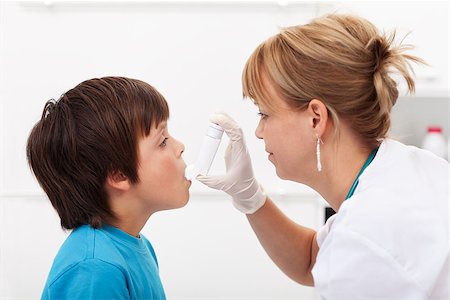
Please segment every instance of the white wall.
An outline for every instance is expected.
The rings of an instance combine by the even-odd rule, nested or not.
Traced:
[[[209,114],[217,108],[225,109],[238,120],[246,134],[256,173],[266,189],[288,215],[301,224],[316,228],[322,223],[321,206],[315,193],[305,186],[281,181],[276,178],[273,167],[267,162],[262,142],[255,138],[253,132],[257,122],[256,110],[250,102],[241,100],[241,71],[247,57],[260,42],[276,32],[279,26],[303,23],[320,14],[333,11],[358,13],[367,17],[380,27],[388,30],[400,26],[401,31],[414,30],[408,38],[410,43],[417,45],[417,53],[430,63],[431,67],[418,69],[418,97],[402,97],[394,113],[393,134],[410,143],[419,144],[426,126],[431,122],[443,126],[447,136],[449,111],[448,2],[302,2],[284,6],[268,1],[179,1],[148,3],[65,2],[47,6],[42,3],[0,2],[0,299],[23,299],[38,298],[53,258],[66,235],[59,229],[59,220],[29,171],[25,158],[25,142],[31,127],[39,118],[45,101],[54,98],[83,80],[97,76],[120,75],[143,79],[158,88],[167,99],[171,110],[170,132],[186,144],[185,161],[193,161],[198,150]],[[154,215],[143,231],[152,241],[159,257],[162,278],[169,299],[314,299],[314,289],[299,286],[281,274],[260,247],[244,217],[236,211],[222,194],[209,191],[197,182],[191,187],[191,200],[186,208]],[[223,162],[218,158],[213,167],[213,173],[224,172]],[[225,139],[217,157],[224,156]]]
[[[3,285],[0,289],[0,298],[15,299],[38,298],[55,253],[65,237],[58,224],[58,218],[38,187],[26,164],[25,155],[26,138],[32,126],[40,116],[43,105],[48,98],[54,98],[81,81],[96,76],[121,75],[143,79],[158,88],[167,98],[171,111],[170,131],[186,144],[186,160],[191,162],[195,158],[207,124],[209,114],[217,108],[225,108],[244,126],[254,157],[256,171],[268,190],[278,191],[288,185],[276,179],[272,167],[266,160],[262,144],[252,134],[257,121],[256,110],[249,102],[241,101],[240,73],[246,58],[259,42],[276,32],[279,19],[289,18],[294,12],[282,13],[277,6],[265,4],[241,8],[237,5],[202,5],[186,6],[137,3],[108,5],[90,2],[57,4],[49,8],[39,3],[1,3],[2,29],[1,65],[2,77],[0,94],[2,101],[2,146],[1,251],[0,262]],[[244,216],[235,211],[228,199],[196,183],[192,186],[190,204],[182,210],[161,213],[153,216],[143,231],[152,241],[157,252],[161,268],[161,275],[169,299],[292,299],[296,298],[313,299],[313,289],[296,285],[277,269],[260,247]],[[290,193],[296,193],[296,202],[292,199],[280,200],[288,212],[306,225],[317,228],[319,222],[317,197],[309,190],[299,185],[290,185]],[[315,6],[302,6],[294,11],[296,19],[305,21],[314,15]],[[214,172],[221,172],[225,169],[221,160],[216,163]],[[225,141],[218,155],[223,156]]]
[[[4,150],[3,170],[2,190],[6,193],[34,193],[39,190],[27,167],[24,154],[26,139],[31,127],[39,118],[45,101],[51,98],[58,98],[62,93],[83,80],[97,76],[118,75],[139,78],[152,84],[167,98],[171,112],[170,129],[173,135],[186,143],[185,160],[193,161],[200,145],[210,114],[219,108],[225,109],[239,121],[249,137],[249,147],[259,154],[253,159],[266,161],[262,143],[255,138],[253,132],[257,122],[256,109],[249,101],[242,101],[240,77],[243,65],[253,49],[263,40],[276,32],[279,25],[289,23],[283,19],[305,22],[315,15],[315,6],[304,5],[285,13],[275,6],[268,5],[241,7],[237,5],[200,5],[188,6],[136,3],[128,5],[124,2],[113,5],[96,2],[80,3],[69,2],[47,7],[41,4],[18,3],[3,3],[3,41],[1,67],[4,73],[1,93],[3,101],[3,137],[8,143]],[[268,162],[256,168],[262,180],[267,181],[269,190],[278,188],[273,182],[273,169]],[[200,186],[195,186],[193,190],[205,190]],[[25,104],[26,110],[17,103]]]

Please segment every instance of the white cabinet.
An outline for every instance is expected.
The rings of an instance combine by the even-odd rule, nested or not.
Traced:
[[[408,53],[422,57],[430,66],[412,65],[415,72],[416,92],[414,96],[406,96],[404,80],[400,79],[400,96],[392,111],[392,128],[390,136],[407,144],[419,146],[426,132],[426,128],[431,125],[442,127],[445,136],[450,138],[449,127],[450,105],[449,52],[449,1],[341,1],[328,3],[320,6],[320,14],[336,12],[341,13],[353,13],[366,18],[381,30],[385,32],[397,31],[397,42],[406,36],[404,44],[412,44],[416,48]]]
[[[334,5],[321,6],[321,13],[331,12],[346,13],[354,13],[368,19],[381,30],[388,32],[397,29],[397,40],[399,41],[406,36],[404,43],[414,45],[415,49],[412,53],[424,59],[430,66],[419,66],[413,65],[416,75],[416,95],[420,97],[444,97],[448,99],[449,95],[449,2],[447,1],[341,1],[332,3]]]

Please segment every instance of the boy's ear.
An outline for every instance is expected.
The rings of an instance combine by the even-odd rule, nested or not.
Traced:
[[[110,172],[106,179],[106,184],[111,188],[122,191],[128,191],[131,185],[128,179],[122,172],[117,170],[117,171]]]
[[[328,120],[328,111],[326,105],[321,101],[317,99],[314,99],[310,101],[310,102],[307,109],[309,114],[311,117],[311,124],[310,124],[316,135],[320,137],[324,134]]]

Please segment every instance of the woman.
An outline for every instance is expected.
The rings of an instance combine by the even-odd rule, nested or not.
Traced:
[[[260,242],[270,257],[287,276],[302,284],[315,286],[322,299],[448,299],[449,245],[449,188],[449,163],[421,149],[404,145],[387,137],[390,124],[390,112],[398,97],[397,83],[389,75],[394,69],[405,79],[410,92],[415,91],[409,62],[423,62],[418,58],[405,53],[410,47],[393,44],[395,36],[385,37],[367,20],[355,16],[335,14],[316,19],[305,25],[286,28],[260,45],[249,58],[243,73],[244,96],[251,98],[260,109],[261,120],[256,130],[256,136],[264,141],[269,160],[273,163],[280,178],[306,184],[318,192],[336,212],[318,232],[298,225],[285,216],[265,194],[262,188],[254,178],[250,159],[241,129],[231,118],[224,114],[216,114],[211,120],[222,126],[231,140],[225,156],[227,173],[221,176],[199,176],[198,179],[209,187],[222,190],[232,196],[234,205],[245,213]]]

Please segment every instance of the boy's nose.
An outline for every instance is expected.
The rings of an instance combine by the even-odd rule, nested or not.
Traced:
[[[184,153],[185,149],[185,145],[183,143],[179,142],[180,146],[180,156]]]

